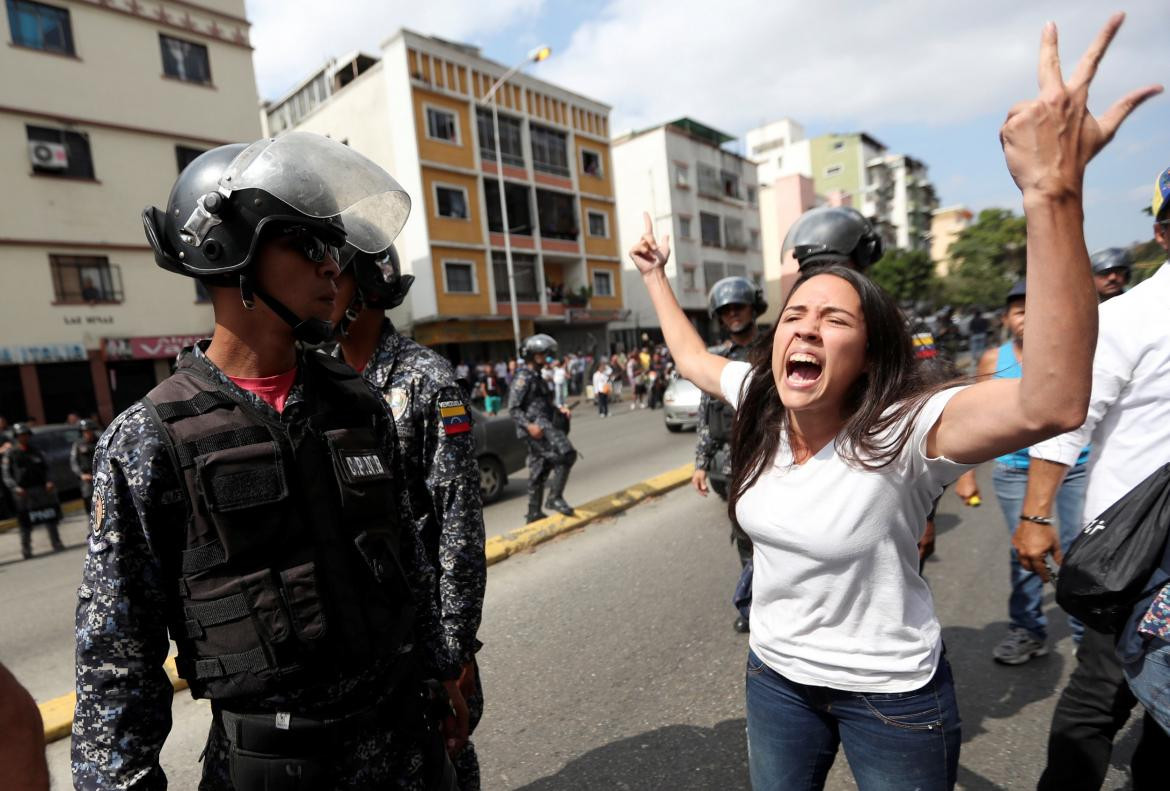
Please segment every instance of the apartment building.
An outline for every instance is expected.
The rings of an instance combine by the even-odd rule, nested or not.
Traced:
[[[974,216],[972,211],[963,205],[955,205],[936,209],[931,215],[931,241],[930,254],[935,266],[935,274],[939,277],[945,277],[949,274],[951,263],[949,248],[963,230],[969,226]]]
[[[726,276],[746,276],[762,287],[764,280],[760,230],[759,190],[754,163],[722,147],[735,138],[687,117],[655,127],[618,136],[614,141],[613,157],[619,209],[618,234],[621,250],[631,248],[644,233],[642,211],[650,212],[657,236],[671,234],[673,254],[666,273],[682,307],[701,334],[711,342],[721,334],[718,326],[707,314],[707,294],[714,283]],[[639,342],[640,329],[660,326],[633,262],[626,262],[622,273],[627,282],[626,303],[631,315],[622,326],[626,346]]]
[[[931,212],[939,206],[925,163],[908,156],[889,152],[885,145],[865,132],[835,133],[808,138],[800,124],[791,119],[783,119],[749,131],[746,136],[747,151],[759,167],[760,184],[768,185],[780,178],[796,174],[812,179],[815,192],[821,199],[836,205],[851,205],[869,217],[889,248],[929,250]]]
[[[0,257],[4,272],[0,298],[0,414],[12,420],[30,417],[42,422],[62,421],[69,412],[96,413],[106,422],[169,374],[169,363],[181,345],[211,332],[211,310],[193,281],[159,270],[144,238],[140,214],[145,205],[164,205],[178,172],[199,153],[226,142],[251,141],[260,136],[255,83],[244,0],[52,0],[6,0],[4,26],[9,39],[0,56],[0,176],[6,188],[0,196]]]
[[[484,57],[478,48],[401,30],[385,43],[378,55],[355,53],[327,64],[279,100],[265,104],[262,120],[272,135],[293,128],[326,134],[349,144],[390,171],[413,198],[412,214],[396,243],[404,271],[417,278],[405,304],[391,313],[396,325],[453,360],[481,361],[515,354],[498,179],[502,178],[522,336],[543,331],[558,339],[563,350],[607,347],[609,325],[625,316],[616,233],[607,105],[524,73],[514,75],[497,92],[500,160],[498,171],[492,109],[485,95],[508,68]]]

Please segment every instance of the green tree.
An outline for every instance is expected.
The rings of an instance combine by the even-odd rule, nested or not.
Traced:
[[[989,208],[980,212],[975,222],[960,232],[948,251],[951,262],[950,271],[944,281],[944,293],[947,301],[956,306],[980,305],[988,307],[1001,304],[1013,282],[1024,275],[1026,256],[1026,224],[1024,218],[1007,209]]]
[[[934,295],[934,265],[927,252],[896,249],[886,254],[872,266],[868,273],[874,281],[894,297],[899,303],[927,301],[931,301]]]

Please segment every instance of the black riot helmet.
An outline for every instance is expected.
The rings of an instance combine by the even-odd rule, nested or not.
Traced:
[[[883,242],[868,220],[858,211],[850,207],[818,207],[807,211],[792,225],[784,241],[782,255],[792,252],[802,270],[809,266],[824,264],[844,264],[863,272],[881,258],[883,253]]]
[[[525,361],[531,362],[536,354],[543,354],[547,357],[556,355],[558,349],[557,342],[551,336],[541,333],[529,337],[524,340],[521,345],[521,354]]]
[[[83,419],[78,424],[79,430],[83,432],[88,431],[96,431],[97,427],[93,420]]]
[[[720,309],[730,304],[742,304],[751,306],[754,316],[758,317],[767,311],[767,303],[762,289],[757,286],[747,278],[739,276],[733,276],[720,279],[711,289],[708,296],[709,313],[712,318],[716,317]]]
[[[291,326],[297,339],[317,344],[331,336],[330,322],[300,318],[275,298],[257,289],[253,272],[256,254],[264,240],[288,234],[310,260],[319,261],[346,242],[367,253],[387,249],[403,225],[410,211],[409,197],[388,173],[346,145],[308,132],[291,132],[276,138],[266,138],[251,144],[224,145],[199,156],[183,170],[173,188],[165,212],[150,206],[142,214],[146,235],[160,267],[216,285],[239,284],[243,303],[250,308],[255,295]]]
[[[375,254],[365,253],[347,244],[342,253],[342,269],[352,273],[355,280],[354,294],[337,328],[341,336],[347,336],[349,326],[364,308],[386,311],[399,306],[404,300],[415,279],[413,275],[402,275],[399,256],[393,244],[386,250]]]
[[[1093,253],[1090,258],[1093,274],[1099,275],[1111,270],[1123,270],[1128,280],[1132,270],[1132,258],[1128,250],[1121,248],[1114,247],[1104,249]]]
[[[32,433],[29,424],[22,422],[15,423],[12,428],[12,437],[31,436]]]

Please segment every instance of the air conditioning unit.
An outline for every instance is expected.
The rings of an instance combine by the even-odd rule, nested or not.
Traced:
[[[49,170],[64,170],[68,168],[69,164],[66,146],[60,143],[40,141],[30,141],[28,145],[29,159],[31,164],[37,168]]]

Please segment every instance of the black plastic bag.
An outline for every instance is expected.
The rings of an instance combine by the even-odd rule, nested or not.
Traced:
[[[1122,630],[1135,603],[1147,595],[1151,577],[1161,562],[1170,527],[1170,463],[1159,469],[1083,528],[1066,555],[1058,576],[1056,600],[1064,610],[1098,631],[1114,633]]]

